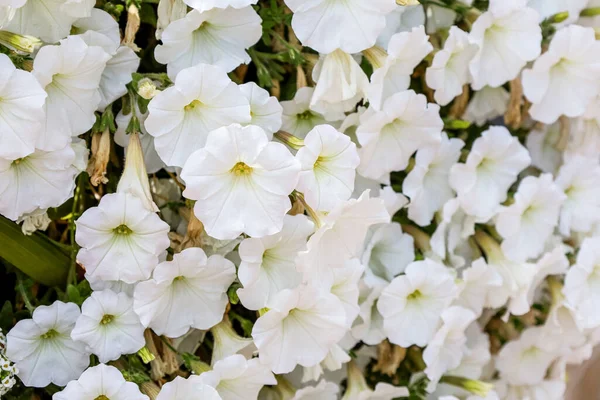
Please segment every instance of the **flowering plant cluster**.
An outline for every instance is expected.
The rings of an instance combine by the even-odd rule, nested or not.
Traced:
[[[594,27],[600,28],[600,0],[149,0],[0,0],[0,266],[7,301],[0,311],[0,326],[9,332],[0,338],[0,397],[10,399],[97,400],[376,400],[409,399],[472,400],[558,400],[566,397],[569,367],[587,361],[600,340],[600,157],[600,45]]]

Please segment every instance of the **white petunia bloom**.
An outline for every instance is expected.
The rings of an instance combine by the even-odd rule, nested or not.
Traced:
[[[359,301],[360,309],[359,314],[352,327],[351,335],[356,341],[360,340],[369,345],[376,345],[382,342],[386,337],[384,330],[384,320],[377,307],[377,302],[385,286],[382,285],[371,288],[363,282],[359,283]]]
[[[600,44],[596,41],[594,29],[571,25],[558,31],[554,36],[547,51],[537,59],[532,68],[523,72],[523,87],[525,95],[532,105],[529,111],[532,118],[547,124],[555,122],[560,116],[577,117],[583,115],[589,105],[599,93],[600,89],[596,83],[600,76]]]
[[[598,289],[600,286],[600,251],[599,253],[600,238],[594,237],[592,238],[586,238],[583,242],[578,253],[576,263],[570,268],[566,274],[565,285],[563,291],[565,298],[565,303],[568,308],[572,310],[576,321],[580,329],[596,328],[600,325],[600,316],[597,311],[598,304],[600,304],[600,292]]]
[[[85,344],[73,341],[70,335],[76,321],[80,314],[79,308],[73,303],[65,303],[57,301],[50,306],[38,306],[32,314],[32,318],[19,321],[7,334],[7,341],[6,356],[14,362],[19,371],[18,376],[26,386],[37,387],[44,387],[52,383],[63,386],[73,379],[77,379],[90,363],[89,354],[85,348]]]
[[[458,162],[464,142],[457,138],[448,139],[447,134],[442,132],[442,142],[438,145],[426,146],[417,151],[414,166],[403,182],[403,193],[411,199],[408,209],[408,217],[420,226],[426,226],[430,224],[435,213],[441,209],[445,203],[455,196],[449,182],[449,173],[452,166]]]
[[[387,383],[380,382],[376,385],[374,390],[368,386],[364,376],[358,366],[353,361],[348,364],[348,384],[347,389],[342,398],[342,400],[392,400],[396,398],[401,398],[409,396],[409,390],[405,387],[397,387]]]
[[[505,114],[509,102],[510,96],[506,89],[501,86],[497,88],[493,88],[489,86],[485,86],[484,88],[475,92],[465,111],[464,119],[474,123],[479,126],[484,126],[487,122]]]
[[[443,106],[449,104],[452,100],[463,92],[463,86],[471,81],[469,69],[469,64],[479,49],[477,45],[470,43],[468,34],[456,26],[452,26],[449,32],[449,36],[444,44],[444,48],[435,55],[433,59],[432,64],[426,71],[426,81],[428,86],[435,90],[434,97],[437,103]]]
[[[110,57],[100,46],[88,46],[80,36],[70,36],[58,45],[50,46],[45,46],[39,51],[34,60],[32,73],[48,94],[45,104],[46,117],[44,131],[38,138],[35,146],[42,150],[50,151],[62,148],[70,142],[71,136],[77,136],[89,130],[96,121],[95,111],[100,103],[101,97],[98,91],[102,74]]]
[[[356,170],[360,162],[356,146],[347,135],[342,134],[330,125],[319,125],[309,132],[304,141],[304,146],[298,150],[296,157],[302,168],[298,184],[296,189],[303,193],[307,204],[316,211],[330,212],[337,205],[349,199],[354,189]]]
[[[93,292],[89,298],[82,304],[82,312],[78,319],[74,328],[71,333],[71,337],[75,340],[86,344],[89,351],[98,356],[99,361],[103,363],[116,360],[123,354],[132,354],[138,351],[145,345],[144,332],[144,327],[133,310],[133,299],[124,293],[116,293],[110,290],[105,290],[98,292]]]
[[[163,44],[156,47],[155,52],[155,58],[159,63],[166,64],[169,77],[173,80],[182,70],[201,64],[210,64],[221,68],[227,72],[231,71],[241,64],[248,64],[251,60],[246,49],[257,43],[262,34],[261,19],[253,8],[249,6],[240,9],[232,8],[219,9],[217,8],[202,12],[195,10],[190,11],[184,18],[171,22],[162,33],[161,39]]]
[[[498,232],[504,239],[502,243],[502,249],[507,258],[517,261],[525,261],[539,256],[544,250],[546,242],[551,236],[558,223],[561,206],[566,197],[562,191],[553,181],[551,174],[543,174],[539,177],[528,176],[522,180],[514,197],[514,203],[502,209],[498,214],[496,220],[496,228]]]
[[[397,277],[384,289],[376,306],[384,319],[384,331],[391,342],[402,347],[407,347],[412,345],[425,346],[430,342],[439,324],[441,314],[452,302],[459,292],[454,280],[454,276],[445,266],[427,258],[426,260],[413,262],[406,268],[405,275]]]
[[[218,361],[238,353],[250,358],[256,349],[251,338],[246,338],[239,336],[233,327],[231,322],[227,316],[224,316],[223,320],[218,324],[211,328],[211,333],[213,336],[214,341],[211,359],[211,365],[214,365]]]
[[[175,80],[175,85],[156,95],[150,102],[148,106],[148,116],[144,124],[146,129],[155,139],[155,147],[160,157],[167,165],[182,167],[193,152],[205,146],[208,135],[213,130],[235,123],[245,124],[251,121],[251,111],[249,103],[236,84],[231,81],[223,69],[214,66],[202,64],[181,71]]]
[[[281,129],[299,138],[303,138],[316,126],[328,123],[324,116],[310,109],[310,103],[315,89],[311,87],[303,87],[298,90],[292,100],[280,102],[283,109],[282,119],[283,123]]]
[[[397,7],[395,0],[354,0],[350,2],[333,2],[329,0],[317,0],[308,2],[301,0],[285,0],[286,5],[294,12],[292,23],[292,28],[304,46],[308,46],[323,54],[327,54],[339,49],[348,53],[358,53],[374,45],[378,36],[385,27],[386,21],[385,16]],[[333,25],[336,29],[332,30]]]
[[[49,152],[38,150],[27,156],[13,161],[0,158],[0,214],[12,220],[16,220],[25,214],[60,206],[72,196],[75,186],[75,178],[80,172],[73,164],[77,162],[75,150],[68,145],[62,149]]]
[[[26,1],[23,6],[15,10],[14,16],[8,24],[2,28],[9,32],[37,37],[47,43],[55,43],[69,35],[72,24],[80,18],[90,17],[95,2],[90,0],[50,0],[45,2],[35,1]]]
[[[310,109],[324,115],[327,120],[339,120],[345,117],[344,112],[353,110],[358,102],[365,98],[367,87],[369,83],[367,76],[353,56],[341,50],[337,50],[328,54],[321,55],[313,70],[312,77],[316,84],[310,103]]]
[[[244,8],[250,5],[256,4],[258,0],[186,0],[185,3],[189,6],[202,12],[216,8],[222,9],[230,7],[238,9],[240,8]]]
[[[338,400],[339,386],[331,382],[329,382],[322,380],[315,386],[308,386],[301,389],[295,392],[294,397],[290,400]]]
[[[453,304],[469,309],[474,312],[477,316],[481,315],[483,309],[486,302],[486,297],[490,288],[497,288],[502,286],[503,282],[502,275],[495,269],[486,263],[482,257],[472,262],[470,267],[462,271],[462,277],[458,284],[459,290],[459,295]]]
[[[78,379],[69,382],[63,390],[52,395],[53,400],[95,400],[99,399],[122,400],[148,400],[149,397],[141,393],[139,388],[136,383],[126,381],[120,371],[115,367],[103,364],[99,364],[86,370]]]
[[[261,127],[272,141],[272,135],[280,129],[282,125],[282,117],[283,109],[276,97],[270,96],[268,92],[253,82],[249,82],[239,86],[240,91],[248,99],[250,106],[251,121],[247,124]]]
[[[567,384],[565,378],[561,378],[557,379],[546,379],[534,385],[511,385],[503,380],[494,383],[500,399],[505,400],[521,400],[525,399],[538,400],[564,400]]]
[[[415,28],[425,24],[425,13],[422,5],[418,4],[419,5],[409,5],[400,7],[396,7],[393,11],[386,16],[386,27],[378,37],[376,44],[383,48],[387,48],[389,41],[394,34],[401,32],[408,32]]]
[[[560,215],[559,230],[562,235],[568,237],[574,232],[587,233],[591,231],[596,223],[600,221],[600,164],[597,160],[581,157],[574,157],[562,166],[555,181],[556,185],[565,193],[567,197],[562,206]]]
[[[468,326],[465,332],[467,339],[466,345],[463,351],[463,357],[459,366],[448,372],[449,375],[465,377],[471,379],[480,379],[482,376],[491,359],[490,346],[490,339],[487,333],[483,332],[477,321]]]
[[[358,259],[351,259],[345,263],[343,267],[334,269],[334,277],[330,292],[340,300],[344,306],[346,318],[347,326],[350,327],[360,312],[359,301],[359,282],[365,269]]]
[[[202,373],[200,377],[201,382],[216,389],[222,400],[257,400],[259,392],[264,385],[276,385],[277,381],[268,366],[261,364],[258,358],[247,360],[241,355],[233,355],[215,363],[212,370]]]
[[[501,374],[502,378],[512,385],[532,385],[540,383],[544,378],[550,365],[559,355],[555,350],[559,347],[557,342],[549,340],[548,336],[544,335],[544,329],[541,327],[534,327],[524,331],[519,339],[509,342],[503,347],[498,355],[496,362],[496,367]]]
[[[600,95],[590,103],[585,113],[579,118],[569,121],[569,141],[564,153],[564,158],[568,161],[573,157],[578,155],[591,158],[595,158],[600,152]],[[562,123],[557,124],[560,127]]]
[[[568,12],[568,18],[565,22],[572,22],[576,21],[580,13],[590,1],[588,0],[573,0],[566,2],[559,0],[527,0],[527,6],[532,8],[537,11],[540,16],[540,22],[547,18],[559,13]]]
[[[427,367],[424,372],[430,381],[428,388],[431,390],[436,386],[442,376],[449,371],[458,367],[466,351],[466,347],[467,337],[465,332],[468,326],[476,319],[476,315],[471,310],[458,306],[452,306],[443,311],[441,315],[442,324],[426,347],[423,353],[423,359]]]
[[[434,104],[428,104],[425,96],[410,90],[395,94],[385,101],[381,111],[367,110],[361,117],[361,123],[357,130],[357,137],[362,147],[359,152],[361,159],[361,163],[357,171],[365,177],[386,182],[390,179],[386,175],[393,171],[404,170],[414,152],[425,146],[441,142],[441,132],[443,128],[443,122],[439,115],[439,106]]]
[[[380,110],[385,103],[385,101],[393,95],[409,88],[411,76],[414,70],[429,53],[433,50],[433,46],[429,42],[429,36],[426,35],[423,25],[414,28],[409,32],[403,32],[393,35],[390,40],[387,49],[387,57],[383,60],[376,56],[376,60],[372,62],[375,69],[371,77],[371,81],[367,91],[367,96],[371,104],[375,109]]]
[[[470,41],[478,46],[479,50],[469,65],[473,80],[473,89],[479,90],[486,86],[498,87],[516,78],[527,63],[536,59],[541,53],[542,32],[538,22],[539,15],[536,11],[526,6],[524,0],[508,0],[510,1],[493,3],[489,10],[481,15],[474,23],[469,35]]]
[[[536,167],[545,172],[555,174],[563,163],[563,152],[557,148],[561,135],[561,124],[557,122],[551,125],[535,126],[527,135],[525,143],[532,159],[532,166]],[[575,131],[570,133],[574,135]]]
[[[505,127],[497,126],[492,126],[475,140],[465,164],[455,164],[450,171],[450,185],[456,192],[462,208],[468,214],[476,217],[478,221],[485,222],[497,214],[500,203],[506,200],[508,189],[516,180],[519,173],[529,165],[531,160],[527,151],[519,142],[517,138],[512,136]]]
[[[173,380],[163,385],[160,392],[156,398],[156,400],[188,400],[192,399],[213,400],[222,400],[217,391],[212,387],[203,383],[200,376],[194,375],[190,375],[186,380],[180,376],[178,376]]]
[[[202,329],[208,329],[221,322],[228,300],[226,292],[235,278],[235,267],[232,262],[218,255],[207,257],[203,250],[199,248],[189,248],[173,256],[173,260],[165,262],[159,264],[154,271],[152,279],[137,284],[134,294],[134,310],[138,314],[143,325],[152,328],[157,334],[172,337],[179,337],[188,332],[191,328]]]
[[[333,294],[322,292],[309,286],[300,286],[294,290],[284,289],[268,304],[269,311],[260,317],[254,325],[252,332],[254,342],[258,349],[261,363],[269,365],[272,371],[277,374],[291,372],[297,364],[306,367],[312,367],[323,361],[332,347],[339,342],[348,330],[343,303]]]
[[[385,207],[383,200],[369,197],[368,189],[358,200],[352,199],[337,206],[319,222],[321,226],[317,230],[309,239],[306,251],[300,252],[296,260],[298,270],[304,274],[304,280],[312,283],[317,286],[329,288],[333,282],[333,269],[343,267],[346,261],[360,256],[365,238],[369,227],[376,224],[389,222],[390,217]]]
[[[107,53],[111,54],[116,50],[119,45],[121,40],[118,21],[108,13],[98,8],[92,8],[90,16],[85,18],[81,18],[74,22],[71,28],[71,34],[83,36],[84,41],[90,45],[96,45],[104,48]]]
[[[101,98],[98,108],[99,111],[104,111],[106,107],[127,93],[126,85],[132,81],[132,74],[137,71],[141,60],[129,46],[120,46],[106,63],[106,67],[103,71],[99,86],[99,91]]]
[[[154,268],[158,263],[158,256],[169,247],[170,243],[168,236],[169,226],[154,213],[145,208],[141,200],[131,194],[104,194],[98,206],[87,209],[76,222],[76,241],[81,247],[77,256],[78,261],[86,268],[86,272],[95,279],[116,281],[120,280],[126,283],[132,283],[149,278]]]
[[[34,152],[37,138],[43,131],[43,125],[45,118],[43,105],[47,96],[38,82],[31,73],[16,69],[9,57],[4,54],[0,54],[0,144],[0,157],[5,159],[12,160],[24,157]]]
[[[291,209],[291,203],[288,196],[296,187],[300,170],[300,165],[283,144],[270,142],[262,129],[256,126],[231,125],[211,132],[208,137],[206,146],[193,154],[184,166],[181,176],[187,185],[183,195],[187,198],[196,200],[194,211],[199,220],[203,222],[206,232],[211,236],[218,239],[234,239],[243,232],[252,237],[261,237],[274,234],[281,231],[285,214]]]
[[[238,277],[243,286],[237,293],[244,307],[253,310],[260,310],[283,289],[292,289],[302,282],[302,275],[296,271],[295,260],[298,252],[305,249],[308,236],[314,231],[314,225],[305,215],[285,215],[282,232],[261,238],[249,238],[242,241],[239,247],[239,254],[241,261],[238,271]]]

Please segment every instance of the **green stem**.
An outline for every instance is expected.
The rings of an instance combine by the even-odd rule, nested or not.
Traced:
[[[23,279],[22,274],[19,270],[16,275],[17,277],[17,288],[24,302],[25,306],[30,312],[32,314],[35,308],[31,302],[28,295],[23,283]]]

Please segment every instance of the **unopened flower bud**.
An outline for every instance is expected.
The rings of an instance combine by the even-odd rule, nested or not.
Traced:
[[[0,31],[0,44],[4,45],[9,48],[18,52],[28,53],[32,53],[44,43],[41,40],[35,37],[27,35],[22,35],[6,31]]]
[[[396,0],[396,2],[398,5],[405,6],[419,5],[420,4],[418,0]]]
[[[139,51],[141,49],[134,43],[135,37],[140,27],[141,22],[138,8],[132,3],[127,10],[127,21],[123,39],[122,44],[129,47],[135,51]]]
[[[145,345],[142,349],[138,350],[137,355],[141,358],[143,363],[146,364],[150,363],[152,361],[156,358],[154,354],[148,349]]]
[[[440,382],[444,383],[464,389],[475,395],[483,398],[487,397],[488,393],[494,388],[493,384],[488,383],[472,379],[465,378],[461,377],[451,376],[445,376],[441,378]]]
[[[143,78],[138,82],[137,91],[140,96],[146,100],[150,100],[154,97],[160,92],[157,88],[156,84],[152,80],[148,78]]]

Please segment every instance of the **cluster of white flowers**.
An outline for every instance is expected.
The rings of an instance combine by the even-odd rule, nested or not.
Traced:
[[[15,375],[18,373],[18,369],[6,356],[6,347],[7,341],[5,335],[0,328],[0,396],[5,394],[9,392],[11,388],[15,385],[16,381]]]
[[[593,27],[599,27],[597,0],[491,0],[480,10],[468,0],[408,1],[385,0],[273,0],[288,9],[295,49],[314,62],[294,67],[298,88],[293,99],[282,101],[254,82],[240,84],[254,51],[263,34],[258,0],[159,0],[154,57],[168,72],[133,80],[140,63],[128,24],[122,39],[117,20],[88,0],[0,0],[0,44],[13,47],[0,57],[0,213],[31,231],[49,226],[46,212],[73,197],[78,175],[87,168],[94,186],[104,184],[112,131],[107,121],[122,103],[113,140],[126,148],[125,166],[114,193],[95,192],[97,203],[76,219],[77,259],[93,291],[81,305],[59,301],[38,307],[8,332],[6,356],[0,352],[2,393],[14,384],[13,373],[28,387],[65,386],[53,399],[254,400],[258,399],[389,400],[410,396],[442,400],[561,399],[566,391],[566,367],[587,360],[600,337],[600,201],[600,45]],[[209,358],[163,381],[162,389],[135,384],[119,360],[122,355],[157,352],[153,339],[160,335],[165,347],[197,351],[200,331],[212,333]],[[30,68],[12,62],[28,43],[32,46]],[[373,383],[367,373],[375,365],[390,381]],[[244,338],[232,324],[233,316],[251,324]],[[183,205],[177,213],[167,206],[171,201]],[[165,170],[163,180],[147,176]],[[399,367],[411,373],[400,381]]]

